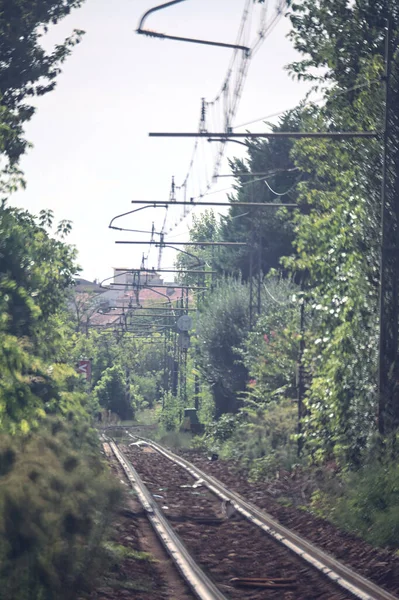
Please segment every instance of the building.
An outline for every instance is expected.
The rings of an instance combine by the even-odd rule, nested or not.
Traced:
[[[115,326],[121,322],[121,315],[127,310],[156,304],[158,305],[175,302],[181,299],[181,289],[174,287],[174,282],[165,282],[155,270],[132,269],[122,268],[114,268],[113,281],[107,286],[102,286],[96,282],[91,282],[77,277],[74,297],[70,305],[77,322],[77,329],[87,332],[90,327],[102,328]]]
[[[147,284],[152,286],[157,285],[162,285],[163,281],[159,275],[155,270],[136,270],[121,268],[114,268],[114,279],[110,287],[124,287],[122,286],[130,287],[134,285]]]

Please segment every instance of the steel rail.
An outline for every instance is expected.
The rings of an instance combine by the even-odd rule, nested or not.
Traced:
[[[208,489],[224,500],[230,501],[236,510],[246,518],[289,549],[338,585],[362,600],[398,600],[398,597],[381,588],[314,545],[282,525],[270,515],[242,497],[237,493],[229,490],[216,478],[207,474],[191,463],[155,442],[139,436],[134,436],[128,433],[129,436],[141,440],[164,456],[190,473],[194,478],[203,480]]]
[[[178,535],[174,531],[171,527],[149,492],[135,469],[114,441],[106,440],[110,447],[116,458],[121,465],[130,483],[136,492],[139,500],[144,509],[149,520],[159,538],[185,580],[197,597],[201,600],[227,600],[226,596],[222,594],[213,582],[206,575],[191,556]]]

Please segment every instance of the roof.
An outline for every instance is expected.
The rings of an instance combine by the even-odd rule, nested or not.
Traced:
[[[102,312],[93,312],[90,316],[90,324],[94,326],[106,327],[114,325],[119,322],[121,313],[125,309],[129,307],[135,307],[148,306],[156,303],[159,305],[174,302],[181,300],[181,289],[175,289],[172,284],[169,288],[159,287],[144,288],[137,291],[132,289],[126,290],[106,290],[100,288],[101,293],[92,297],[83,284],[82,288],[75,288],[77,295],[83,304],[87,302],[95,307],[96,303],[100,307],[105,301],[108,305],[110,310]],[[188,299],[191,300],[191,294]],[[137,302],[137,294],[138,296],[138,305]]]

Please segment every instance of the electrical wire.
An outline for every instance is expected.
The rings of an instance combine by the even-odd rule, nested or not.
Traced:
[[[206,173],[206,182],[205,186],[197,179],[198,189],[197,194],[193,193],[195,197],[201,197],[211,189],[213,175],[218,172],[224,152],[224,144],[221,143],[218,152],[214,161],[214,167],[212,171],[211,180]],[[212,106],[214,108],[222,96],[224,91],[228,92],[230,81],[239,49],[235,48],[232,54],[225,78],[219,92],[213,100],[205,103],[206,107]],[[246,32],[246,25],[253,10],[253,4],[252,0],[245,0],[244,10],[241,19],[236,41],[238,46]],[[181,187],[185,186],[187,191],[187,185],[190,179],[194,165],[195,155],[198,149],[199,144],[198,137],[194,145],[193,154],[186,176]],[[227,104],[228,100],[228,93],[226,93],[226,104],[224,112],[225,128],[226,132],[235,113],[237,101],[233,109],[229,109]],[[185,206],[183,217],[180,222],[192,211],[192,207],[188,209]],[[202,110],[199,125],[199,129],[203,128],[204,124]],[[244,61],[248,61],[250,57],[247,57]],[[241,80],[243,75],[245,73],[241,73]],[[173,231],[173,227],[168,231]]]
[[[264,180],[264,182],[267,187],[271,192],[277,196],[281,197],[286,195],[290,193],[296,186],[301,180],[302,178],[301,176],[288,190],[282,193],[280,193],[272,189],[270,185],[268,184],[267,180]]]
[[[289,108],[267,115],[263,117],[259,118],[234,126],[233,129],[239,129],[259,122],[268,120],[275,117],[280,116],[288,112],[295,110],[298,106],[297,104],[296,106]],[[371,86],[372,84],[381,83],[381,79],[376,79],[365,83],[356,85],[352,87],[342,91],[332,92],[330,97],[338,97],[359,89]],[[312,105],[317,104],[326,100],[325,96],[318,98],[314,100],[310,100],[307,102],[302,104],[300,108],[304,108]]]
[[[270,1],[266,0],[261,8],[259,27],[254,43],[250,44],[251,51],[247,53],[235,48],[232,53],[225,76],[219,91],[212,101],[202,100],[200,118],[198,124],[199,131],[207,127],[210,119],[212,127],[216,130],[220,130],[218,123],[223,119],[223,129],[227,135],[232,126],[243,90],[251,59],[282,17],[283,9],[286,4],[286,0],[279,0],[276,10],[276,14],[267,22],[267,15]],[[184,194],[184,200],[188,197],[193,200],[226,191],[235,190],[234,186],[220,190],[211,191],[220,169],[225,153],[226,143],[222,141],[211,149],[208,143],[207,150],[213,153],[213,166],[210,174],[206,157],[204,139],[196,138],[186,174],[181,185],[175,188],[179,194]],[[241,45],[250,39],[251,34],[254,6],[253,0],[245,0],[244,7],[236,39],[236,44]],[[168,230],[169,234],[193,211],[195,206],[184,205],[182,216]],[[160,234],[163,235],[166,231],[169,214],[166,210],[164,219]],[[151,244],[144,259],[148,265],[152,247]],[[254,180],[243,185],[266,179],[262,178]],[[189,193],[190,186],[195,194]],[[161,253],[157,259],[160,265]],[[193,185],[197,185],[197,190],[193,189]]]
[[[284,8],[287,4],[286,0],[279,0],[275,14],[268,23],[266,17],[269,4],[267,0],[261,8],[260,27],[255,41],[251,46],[251,53],[240,53],[240,58],[237,70],[236,82],[232,81],[234,67],[239,51],[234,49],[225,77],[218,93],[212,101],[204,103],[213,117],[221,101],[223,105],[223,130],[228,134],[237,111],[249,67],[249,63],[251,58],[282,18]],[[225,153],[225,144],[222,140],[217,146],[213,164],[211,178],[206,174],[206,186],[197,181],[198,187],[197,193],[188,195],[193,198],[201,198],[211,193],[213,183],[219,172]],[[236,41],[237,46],[247,39],[251,31],[251,21],[253,14],[253,0],[246,0]],[[190,164],[184,181],[187,190],[187,185],[190,179],[191,173],[195,167],[195,155]],[[195,207],[185,208],[183,217],[180,222],[186,218]],[[198,137],[194,146],[195,152],[199,149]],[[169,229],[169,233],[173,231],[178,223]],[[203,127],[203,120],[200,120],[199,127]],[[220,126],[215,128],[220,131]]]
[[[285,306],[292,305],[293,303],[292,301],[284,302],[282,302],[276,299],[268,289],[264,282],[263,285],[263,286],[265,290],[272,300],[276,303],[281,306]]]

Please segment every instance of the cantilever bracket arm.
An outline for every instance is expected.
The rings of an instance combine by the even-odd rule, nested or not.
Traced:
[[[151,206],[145,206],[140,208],[129,211],[116,216],[112,218],[109,224],[109,228],[121,231],[125,231],[126,229],[114,226],[113,224],[115,220],[131,214],[133,214],[142,210],[146,208],[151,208]],[[126,230],[129,231],[134,231],[132,230]],[[149,232],[147,233],[152,233],[150,232]]]
[[[170,244],[166,243],[165,242],[164,247],[170,248],[174,250],[182,253],[196,260],[197,262],[196,266],[199,266],[205,264],[200,262],[202,261],[196,256],[190,253],[185,250],[182,250]]]
[[[199,39],[195,38],[189,38],[164,34],[143,28],[144,22],[149,15],[155,12],[179,3],[186,0],[172,0],[152,8],[143,15],[140,21],[137,31],[138,34],[142,34],[163,39],[168,39],[200,44],[243,50],[247,56],[250,54],[250,48],[245,46],[234,44],[225,43]]]

